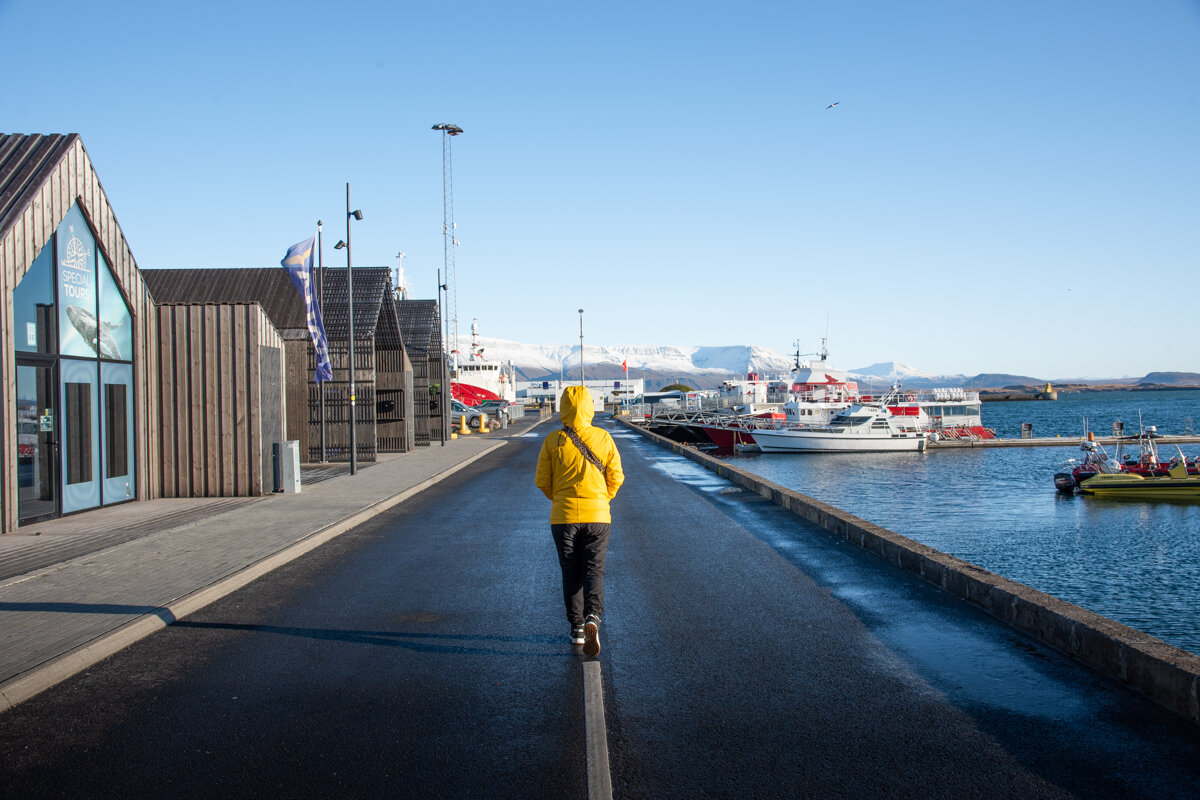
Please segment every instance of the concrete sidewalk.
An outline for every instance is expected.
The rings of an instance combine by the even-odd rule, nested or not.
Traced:
[[[255,498],[169,499],[132,503],[28,526],[0,539],[0,713],[80,671],[384,511],[500,447],[509,436],[519,436],[533,425],[519,424],[497,434],[462,437],[405,454],[387,455],[350,476],[346,465],[320,468],[299,494],[278,494]]]

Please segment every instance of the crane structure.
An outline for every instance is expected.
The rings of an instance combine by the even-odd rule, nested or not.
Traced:
[[[443,212],[444,266],[446,277],[447,309],[445,342],[449,348],[451,385],[458,372],[459,349],[458,344],[458,326],[456,292],[455,250],[458,244],[455,234],[453,199],[452,138],[463,133],[463,129],[457,125],[449,123],[438,123],[431,128],[442,132],[443,169]]]

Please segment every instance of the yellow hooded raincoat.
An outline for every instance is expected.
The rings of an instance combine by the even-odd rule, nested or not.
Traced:
[[[551,431],[545,439],[539,457],[534,484],[552,501],[550,524],[581,523],[611,523],[609,502],[616,494],[624,479],[620,457],[612,438],[605,430],[590,425],[594,415],[594,405],[589,391],[584,386],[568,386],[562,396],[560,419],[563,425],[573,427],[580,438],[606,467],[606,475],[584,457],[579,449],[562,430]]]

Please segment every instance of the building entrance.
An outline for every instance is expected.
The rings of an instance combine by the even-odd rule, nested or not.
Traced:
[[[18,447],[18,525],[45,518],[135,499],[136,465],[134,457],[133,322],[124,297],[82,211],[74,204],[12,293],[18,385],[16,415]]]
[[[18,452],[18,502],[19,524],[27,524],[57,515],[59,511],[59,455],[55,368],[54,363],[40,364],[19,359],[17,365],[17,410],[16,417]]]

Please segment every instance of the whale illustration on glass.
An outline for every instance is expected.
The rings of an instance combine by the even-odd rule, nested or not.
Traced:
[[[69,304],[66,308],[67,316],[72,325],[76,329],[87,344],[102,357],[120,360],[121,357],[118,346],[111,332],[121,327],[102,320],[98,321],[95,315],[83,307]]]

